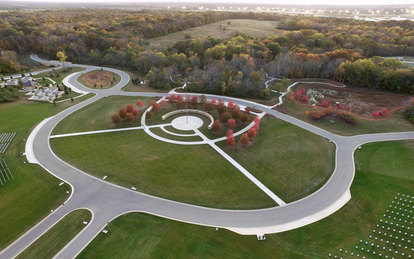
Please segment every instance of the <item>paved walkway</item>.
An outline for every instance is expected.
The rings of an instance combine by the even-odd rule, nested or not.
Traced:
[[[112,69],[121,76],[121,81],[112,88],[103,90],[87,89],[76,81],[77,75],[73,75],[68,78],[68,84],[78,89],[95,93],[96,95],[57,114],[39,124],[31,134],[26,144],[27,159],[33,163],[37,163],[50,173],[70,184],[73,191],[71,196],[61,208],[52,213],[44,220],[32,228],[0,253],[0,258],[12,258],[16,256],[43,234],[68,212],[80,208],[88,208],[93,212],[94,218],[85,229],[60,251],[57,258],[75,258],[90,241],[112,220],[120,215],[134,211],[146,213],[184,222],[206,226],[225,228],[240,234],[249,235],[273,233],[289,230],[310,224],[324,218],[337,211],[351,199],[350,187],[354,177],[355,169],[353,157],[354,150],[359,146],[369,142],[414,139],[414,131],[404,132],[360,135],[354,136],[340,136],[274,110],[267,106],[241,99],[214,95],[204,95],[209,99],[218,98],[235,103],[239,105],[249,106],[288,122],[332,141],[337,146],[336,157],[336,168],[327,183],[314,193],[300,200],[281,206],[257,210],[226,210],[202,207],[168,200],[123,188],[92,176],[68,164],[57,157],[50,148],[49,143],[50,134],[59,122],[74,112],[85,107],[102,98],[113,95],[136,96],[165,96],[169,94],[157,93],[120,92],[121,88],[129,82],[129,75],[119,70]],[[83,67],[92,70],[97,68],[92,66],[74,65]],[[150,131],[146,126],[142,129]]]

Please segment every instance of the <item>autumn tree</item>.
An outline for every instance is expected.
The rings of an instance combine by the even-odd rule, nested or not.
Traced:
[[[125,120],[127,116],[127,112],[125,108],[121,108],[118,112],[119,115],[122,120]]]
[[[242,114],[238,105],[234,105],[231,110],[231,115],[234,119],[239,120],[241,119],[242,115]]]
[[[131,113],[134,108],[132,104],[128,104],[126,107],[126,111],[129,113]]]
[[[131,113],[127,113],[126,120],[128,123],[133,123],[135,120],[135,118],[133,114]]]
[[[244,146],[244,148],[247,147],[249,145],[250,141],[249,137],[247,133],[246,133],[242,135],[239,141],[243,148]]]
[[[249,138],[251,139],[249,140],[252,140],[256,138],[257,134],[256,128],[253,127],[249,129],[247,133]]]
[[[227,123],[228,121],[231,117],[231,115],[227,112],[225,112],[221,114],[220,117],[220,121],[223,123]]]
[[[232,136],[233,136],[234,133],[232,129],[228,129],[228,131],[226,133],[226,138],[228,138]]]
[[[154,116],[153,115],[152,111],[148,111],[146,114],[146,119],[148,120],[152,120],[150,119]]]
[[[122,120],[119,114],[118,113],[114,113],[111,118],[112,118],[112,122],[116,125],[120,123],[121,123]]]
[[[232,118],[227,121],[228,127],[233,129],[237,127],[237,123],[235,119]]]
[[[213,124],[211,129],[212,129],[213,132],[217,134],[222,131],[223,126],[222,125],[220,121],[221,120],[216,119],[218,120],[215,120]]]
[[[232,134],[228,139],[227,137],[226,144],[229,149],[232,149],[236,144],[235,138],[234,138]]]
[[[213,105],[210,101],[206,101],[204,104],[204,110],[208,112],[212,111],[213,109]]]
[[[177,101],[177,96],[175,94],[171,94],[168,98],[168,102],[171,104],[172,104]]]
[[[198,100],[197,96],[193,96],[192,98],[191,96],[191,104],[193,108],[196,108],[198,104]]]
[[[143,106],[143,105],[142,101],[138,100],[137,99],[136,106],[139,106],[137,107],[141,110]]]
[[[139,112],[136,108],[133,108],[133,110],[131,112],[135,117],[138,116]]]
[[[64,63],[66,61],[67,57],[68,56],[64,53],[66,52],[60,51],[59,50],[56,54],[57,59],[58,58],[60,62]]]

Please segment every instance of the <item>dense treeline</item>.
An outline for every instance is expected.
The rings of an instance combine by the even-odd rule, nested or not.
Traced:
[[[291,31],[287,36],[290,40],[295,41],[300,44],[301,52],[307,52],[320,53],[324,50],[334,47],[338,48],[351,49],[365,56],[396,56],[400,55],[407,56],[414,56],[414,23],[408,20],[404,21],[383,21],[379,22],[365,21],[361,21],[350,19],[341,19],[314,17],[295,17],[282,20],[279,26],[282,29]]]
[[[265,89],[266,72],[271,76],[279,77],[302,78],[321,77],[341,81],[353,86],[378,88],[407,93],[414,93],[414,70],[395,60],[386,60],[372,55],[414,55],[414,23],[406,21],[390,21],[377,23],[345,19],[319,18],[304,16],[286,16],[275,14],[224,12],[175,12],[104,10],[89,10],[82,9],[34,12],[9,12],[0,14],[0,49],[7,50],[9,55],[14,51],[18,53],[40,53],[54,59],[57,51],[64,51],[72,62],[122,66],[131,69],[141,75],[146,75],[151,87],[167,89],[179,85],[184,81],[191,82],[187,85],[193,91],[262,98],[269,96],[269,90]],[[243,18],[281,21],[280,28],[287,30],[281,35],[257,39],[240,33],[228,40],[221,40],[210,37],[202,39],[188,35],[185,40],[179,41],[167,48],[159,47],[148,47],[146,39],[181,30],[230,18]]]

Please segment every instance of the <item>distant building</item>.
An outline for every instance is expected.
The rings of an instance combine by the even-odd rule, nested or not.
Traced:
[[[17,86],[19,82],[18,83],[18,79],[11,79],[7,81],[7,85],[10,86]]]

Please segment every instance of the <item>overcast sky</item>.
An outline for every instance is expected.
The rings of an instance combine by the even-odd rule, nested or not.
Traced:
[[[40,2],[74,2],[83,3],[87,2],[100,3],[111,3],[132,2],[136,3],[143,2],[176,2],[174,3],[196,2],[201,4],[204,3],[233,3],[239,5],[243,5],[243,3],[248,3],[259,4],[263,3],[272,4],[284,4],[307,5],[390,5],[407,4],[414,5],[414,0],[345,0],[297,0],[259,0],[255,1],[251,0],[244,1],[240,0],[200,0],[202,1],[188,0],[181,1],[173,0],[164,0],[160,1],[148,0],[143,1],[131,0],[120,0],[116,1],[112,0],[23,0],[21,1]]]

